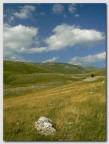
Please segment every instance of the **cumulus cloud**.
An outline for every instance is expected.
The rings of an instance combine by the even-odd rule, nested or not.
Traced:
[[[69,63],[72,64],[77,65],[81,65],[85,64],[98,62],[106,59],[106,52],[104,52],[97,54],[93,55],[89,55],[84,57],[74,57],[70,59]]]
[[[28,52],[26,48],[25,48],[20,52],[31,53],[38,53],[47,52],[48,51],[47,47],[36,47],[28,49]]]
[[[37,44],[36,38],[38,33],[38,28],[23,26],[24,25],[19,25],[12,27],[8,24],[4,24],[4,30],[3,28],[4,33],[3,34],[4,50],[4,57],[7,58],[12,57],[12,55],[15,55],[15,52],[22,52],[29,51],[29,50],[31,47],[32,46]]]
[[[78,45],[85,46],[91,46],[96,43],[101,41],[104,40],[105,37],[103,33],[96,30],[90,29],[82,29],[73,25],[61,24],[63,25],[59,25],[54,28],[53,31],[54,34],[47,38],[45,41],[48,46],[47,47],[48,50],[59,50]]]
[[[32,12],[36,11],[35,10],[35,6],[30,5],[26,5],[22,7],[20,7],[20,10],[16,12],[13,13],[14,16],[21,19],[25,19],[31,16]]]
[[[53,30],[53,34],[49,37],[45,39],[45,46],[39,46],[41,42],[39,41],[38,36],[38,28],[21,25],[13,26],[13,27],[8,24],[4,24],[4,32],[3,36],[4,44],[4,58],[10,58],[14,55],[21,53],[39,53],[52,51],[56,51],[64,49],[71,47],[73,48],[73,47],[78,45],[85,46],[91,46],[96,43],[101,41],[104,40],[105,37],[103,33],[95,30],[86,29],[82,29],[78,27],[64,24],[56,26]]]
[[[53,13],[58,14],[62,14],[64,10],[64,6],[61,4],[54,4],[52,9]]]
[[[51,58],[42,62],[43,63],[50,62],[54,62],[58,60],[60,58],[58,57],[54,57],[52,58]]]
[[[53,32],[54,34],[49,37],[45,39],[45,45],[47,45],[43,47],[39,47],[38,44],[39,42],[37,38],[38,32],[38,28],[31,27],[20,25],[15,26],[13,27],[8,24],[4,24],[4,32],[3,36],[4,42],[4,58],[9,58],[9,59],[13,57],[17,59],[16,53],[39,53],[51,51],[61,50],[66,48],[71,47],[78,45],[82,45],[89,46],[101,41],[104,39],[104,34],[98,31],[94,30],[82,29],[78,27],[64,24],[56,26],[53,30]]]
[[[30,45],[34,43],[34,39],[35,37],[38,33],[38,28],[29,27],[21,25],[19,25],[12,27],[8,25],[6,26],[5,24],[4,29],[4,35],[3,33],[4,39],[4,47],[8,47],[10,49],[15,49],[19,51],[20,50],[21,50],[20,48],[32,46]]]

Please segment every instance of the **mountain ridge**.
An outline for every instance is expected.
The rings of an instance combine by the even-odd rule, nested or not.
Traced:
[[[25,62],[17,61],[4,61],[4,71],[11,71],[25,73],[56,73],[71,74],[78,74],[87,73],[100,71],[105,69],[103,68],[99,68],[91,66],[83,66],[75,65],[64,63],[57,63],[53,62],[41,63]]]

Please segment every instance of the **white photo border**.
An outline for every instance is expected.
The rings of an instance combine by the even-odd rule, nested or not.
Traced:
[[[101,144],[102,143],[106,143],[108,144],[109,142],[109,132],[108,134],[109,126],[108,122],[109,120],[109,114],[108,116],[109,108],[109,97],[108,99],[109,93],[108,87],[109,79],[108,75],[109,69],[109,57],[108,59],[109,54],[108,50],[109,46],[109,40],[108,42],[109,38],[108,39],[109,29],[108,27],[109,23],[109,0],[0,0],[0,47],[1,45],[0,50],[0,95],[1,93],[0,98],[0,144],[5,143],[9,143],[9,144],[13,143],[17,144],[19,142],[4,142],[3,139],[3,4],[8,3],[106,3],[107,7],[107,66],[106,64],[107,68],[107,141],[105,142],[99,142]],[[87,143],[92,144],[92,142],[70,142],[74,144],[79,143]],[[41,143],[45,144],[43,143],[49,143],[47,142],[29,142],[29,144]],[[20,143],[24,144],[27,142],[21,142]],[[94,142],[95,144],[98,143],[98,142]],[[53,143],[57,143],[55,142],[50,142]],[[60,143],[62,142],[57,142]]]

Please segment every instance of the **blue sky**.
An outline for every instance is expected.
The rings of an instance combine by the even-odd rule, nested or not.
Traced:
[[[72,4],[70,3],[66,4],[60,3],[62,4],[32,4],[28,3],[24,4],[13,4],[4,4],[4,59],[36,62],[61,62],[73,64],[78,65],[89,66],[104,67],[106,62],[106,4],[84,4],[83,3],[77,4]]]

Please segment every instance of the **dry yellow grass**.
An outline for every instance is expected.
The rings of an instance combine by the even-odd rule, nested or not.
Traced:
[[[25,96],[18,97],[6,99],[4,99],[4,140],[7,141],[105,141],[106,139],[106,93],[105,82],[101,81],[97,81],[89,83],[81,81],[81,82],[70,83],[70,84],[56,88],[52,88],[48,90],[46,90],[40,91],[34,94],[30,94]],[[57,131],[56,135],[52,136],[43,136],[39,135],[34,127],[34,123],[40,116],[44,116],[48,117],[53,120],[54,124],[55,122],[55,127]]]

